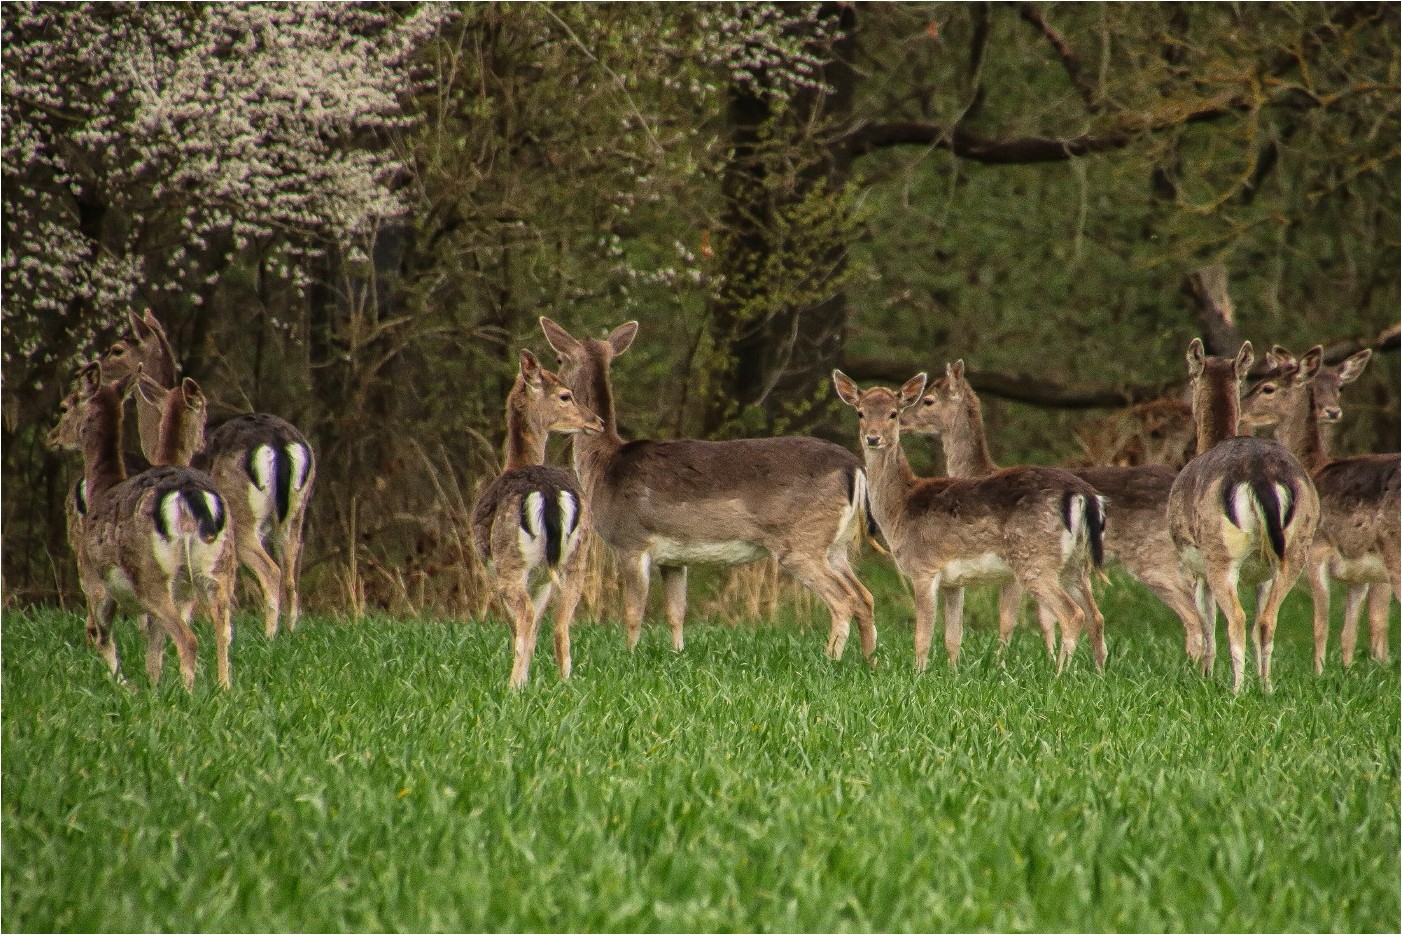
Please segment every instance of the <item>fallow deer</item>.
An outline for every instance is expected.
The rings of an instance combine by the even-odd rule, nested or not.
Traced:
[[[227,689],[231,681],[229,650],[232,637],[231,601],[236,567],[226,507],[209,475],[184,467],[156,467],[127,479],[120,448],[124,397],[140,374],[140,367],[123,379],[104,381],[96,364],[90,364],[79,377],[78,405],[66,410],[51,436],[59,447],[77,445],[84,451],[87,510],[77,523],[79,576],[89,605],[89,637],[115,677],[121,678],[119,659],[111,630],[119,604],[135,605],[140,610],[147,643],[146,669],[153,684],[160,680],[166,636],[176,643],[185,688],[194,689],[196,638],[190,625],[197,601],[204,601],[215,629],[219,684]]]
[[[864,655],[873,664],[876,642],[872,597],[850,569],[847,549],[863,528],[867,479],[858,459],[840,446],[806,436],[722,441],[683,440],[623,440],[618,433],[610,375],[611,361],[629,348],[637,332],[637,322],[621,324],[604,340],[576,339],[550,319],[541,317],[541,330],[562,361],[561,375],[582,404],[605,420],[602,435],[574,438],[574,465],[590,505],[595,529],[619,557],[625,581],[625,623],[630,651],[639,643],[652,566],[659,567],[665,591],[665,608],[674,650],[682,650],[688,565],[699,563],[743,564],[768,554],[825,602],[832,617],[826,653],[840,660],[855,616]]]
[[[1035,597],[1045,627],[1054,618],[1061,628],[1061,646],[1056,669],[1060,673],[1072,659],[1083,623],[1088,625],[1097,671],[1106,660],[1103,619],[1095,605],[1089,582],[1090,568],[1101,563],[1104,523],[1104,501],[1089,484],[1060,469],[1028,466],[1002,469],[980,478],[919,478],[913,473],[900,444],[901,412],[919,403],[927,378],[920,373],[896,391],[877,386],[863,391],[841,371],[832,372],[839,398],[858,411],[860,441],[870,482],[871,508],[899,569],[911,581],[916,607],[915,655],[917,671],[926,669],[941,588],[945,589],[945,646],[951,667],[957,664],[962,636],[962,599],[964,586],[1014,580]]]
[[[300,616],[298,581],[306,512],[316,477],[315,453],[305,436],[287,421],[265,412],[232,417],[206,436],[192,463],[214,477],[234,516],[239,562],[251,572],[263,593],[265,635],[270,638],[278,633],[280,617],[285,613],[289,629],[295,629]],[[118,341],[103,359],[104,372],[118,378],[139,365],[160,387],[171,388],[176,385],[176,364],[172,348],[161,325],[148,310],[143,317],[129,316],[135,339]],[[160,406],[142,394],[137,401],[143,448],[148,458],[154,458],[153,444],[160,415]]]
[[[1335,367],[1322,365],[1323,349],[1317,345],[1299,360],[1278,345],[1267,355],[1274,371],[1242,398],[1242,421],[1256,427],[1276,426],[1276,438],[1293,452],[1310,472],[1322,504],[1320,523],[1304,574],[1309,584],[1313,603],[1314,660],[1316,672],[1322,672],[1328,637],[1331,577],[1347,587],[1341,646],[1342,664],[1352,665],[1361,611],[1366,597],[1369,605],[1370,655],[1379,662],[1389,661],[1387,613],[1391,594],[1399,591],[1400,537],[1399,455],[1395,453],[1336,459],[1329,458],[1322,426],[1337,422],[1341,416],[1340,389],[1361,375],[1372,353],[1364,349]]]
[[[571,472],[545,465],[546,445],[549,433],[603,432],[604,426],[600,418],[582,406],[555,373],[542,369],[531,352],[521,352],[520,371],[506,402],[507,433],[503,472],[484,489],[472,512],[472,535],[478,555],[493,573],[497,591],[513,621],[513,665],[509,683],[511,689],[525,686],[539,628],[554,585],[560,586],[554,625],[554,651],[561,680],[571,676],[570,627],[580,597],[585,551],[577,547],[589,527],[587,507]],[[532,599],[531,578],[538,570],[549,576]]]
[[[1119,561],[1126,571],[1168,606],[1181,619],[1185,634],[1185,649],[1191,660],[1203,659],[1202,623],[1194,599],[1193,581],[1180,564],[1176,550],[1164,522],[1164,512],[1175,474],[1172,469],[1154,464],[1128,467],[1110,466],[1067,469],[1109,499],[1111,515],[1104,534],[1105,556]],[[989,454],[979,398],[964,376],[964,361],[947,364],[945,376],[930,383],[918,404],[902,411],[901,430],[937,436],[943,448],[947,474],[952,477],[986,477],[1000,469]],[[1000,642],[1005,645],[1015,624],[1022,591],[1015,581],[1005,585],[1000,601]],[[1051,653],[1053,636],[1049,629],[1043,636]]]
[[[1275,442],[1238,434],[1240,385],[1255,358],[1249,341],[1243,344],[1234,360],[1207,356],[1201,340],[1194,338],[1187,353],[1198,454],[1181,471],[1171,487],[1166,513],[1170,531],[1182,562],[1195,579],[1200,614],[1204,622],[1205,668],[1209,673],[1215,652],[1215,614],[1208,591],[1227,619],[1234,692],[1240,692],[1244,676],[1246,615],[1237,593],[1239,584],[1257,584],[1257,621],[1251,631],[1264,691],[1271,692],[1270,672],[1274,633],[1280,605],[1303,569],[1319,521],[1320,501],[1307,471],[1286,448]]]

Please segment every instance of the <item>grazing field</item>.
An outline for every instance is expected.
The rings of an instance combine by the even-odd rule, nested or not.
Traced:
[[[625,655],[618,626],[578,627],[573,681],[559,684],[543,638],[529,688],[515,695],[504,690],[510,659],[504,625],[309,618],[295,634],[267,642],[250,616],[240,618],[232,692],[213,688],[211,638],[201,642],[201,682],[192,698],[181,691],[171,662],[159,691],[145,687],[135,626],[118,626],[121,649],[138,691],[116,687],[82,639],[81,618],[67,613],[6,613],[3,631],[3,924],[5,931],[66,930],[833,930],[1398,931],[1399,921],[1399,670],[1369,663],[1311,674],[1307,600],[1293,594],[1282,617],[1274,696],[1229,693],[1222,659],[1213,685],[1198,679],[1182,658],[1181,633],[1165,609],[1123,581],[1103,598],[1112,648],[1107,674],[1094,675],[1084,646],[1069,674],[1056,679],[1030,627],[1018,631],[1005,673],[993,665],[991,628],[970,631],[962,671],[913,674],[909,604],[887,577],[878,592],[881,665],[870,673],[853,644],[838,665],[821,657],[827,620],[689,626],[685,654],[671,653],[662,627],[650,627],[636,656]],[[975,620],[990,620],[991,600],[969,602]]]

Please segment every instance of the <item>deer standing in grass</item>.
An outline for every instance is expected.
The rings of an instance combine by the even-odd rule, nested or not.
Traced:
[[[1392,592],[1402,594],[1399,578],[1402,501],[1398,453],[1330,459],[1321,426],[1337,422],[1341,416],[1340,389],[1361,375],[1372,353],[1364,349],[1337,366],[1323,366],[1323,347],[1315,346],[1299,360],[1278,345],[1267,355],[1274,371],[1242,398],[1242,421],[1255,427],[1276,426],[1276,438],[1298,457],[1312,477],[1320,499],[1321,519],[1305,570],[1313,602],[1314,663],[1317,674],[1323,671],[1329,628],[1330,578],[1344,583],[1347,587],[1340,657],[1345,668],[1352,664],[1364,598],[1369,604],[1370,655],[1383,664],[1389,660],[1387,613]]]
[[[841,400],[857,410],[874,514],[899,569],[911,582],[916,608],[915,653],[917,671],[926,669],[941,589],[945,591],[945,647],[951,668],[957,664],[962,638],[963,588],[972,585],[1015,581],[1035,598],[1045,629],[1054,621],[1060,626],[1061,644],[1056,671],[1062,672],[1073,656],[1083,624],[1088,626],[1097,671],[1107,659],[1102,616],[1095,605],[1089,582],[1090,567],[1101,564],[1104,502],[1091,485],[1060,469],[1027,466],[1003,469],[979,478],[918,478],[911,469],[900,444],[901,412],[915,406],[923,394],[927,375],[919,374],[896,391],[877,386],[863,391],[846,375],[835,370],[832,377]]]
[[[1192,580],[1179,561],[1175,546],[1164,522],[1164,512],[1175,475],[1171,468],[1153,465],[1074,468],[1068,471],[1088,483],[1109,500],[1112,516],[1104,532],[1105,557],[1119,560],[1125,570],[1165,603],[1183,621],[1186,654],[1195,661],[1204,662],[1202,622],[1196,606]],[[939,437],[949,477],[984,477],[1000,470],[989,454],[980,401],[964,374],[964,361],[947,364],[945,376],[929,384],[919,403],[901,412],[901,430]],[[1000,653],[1014,627],[1023,591],[1015,580],[1004,585],[1000,598]],[[1043,633],[1049,654],[1053,652],[1054,633],[1048,627]]]
[[[185,688],[194,689],[197,639],[190,625],[197,601],[205,602],[215,630],[219,684],[227,689],[231,681],[229,651],[232,638],[231,604],[236,566],[228,513],[211,477],[185,467],[159,466],[127,479],[120,448],[124,400],[141,369],[119,380],[104,381],[96,364],[91,364],[80,374],[76,405],[65,410],[50,438],[57,447],[79,446],[84,454],[87,509],[77,523],[79,573],[88,604],[89,641],[96,647],[115,677],[122,678],[112,628],[118,605],[136,605],[147,640],[146,668],[153,685],[161,678],[166,636],[176,643]]]
[[[300,616],[298,581],[306,513],[316,476],[315,453],[305,436],[289,422],[265,412],[235,416],[207,435],[193,454],[193,464],[213,476],[233,515],[239,562],[253,575],[263,594],[265,635],[270,638],[278,632],[280,618],[285,615],[289,630],[295,629]],[[118,341],[103,359],[103,371],[117,379],[138,366],[149,376],[136,403],[143,451],[152,460],[161,418],[159,390],[176,387],[176,364],[173,350],[161,325],[148,310],[143,317],[129,316],[135,339]]]
[[[1226,616],[1234,693],[1243,685],[1246,615],[1237,593],[1239,584],[1257,585],[1257,616],[1251,634],[1264,691],[1271,692],[1270,672],[1274,633],[1280,605],[1304,567],[1320,516],[1319,498],[1307,471],[1287,449],[1276,442],[1238,435],[1240,383],[1255,361],[1250,342],[1244,343],[1234,360],[1207,356],[1199,339],[1192,340],[1187,356],[1198,453],[1180,472],[1171,489],[1166,512],[1172,537],[1184,565],[1195,578],[1199,610],[1204,623],[1206,668],[1209,673],[1215,652],[1215,602]]]
[[[503,472],[484,489],[473,510],[471,525],[475,548],[484,565],[491,569],[498,593],[513,621],[513,664],[509,684],[512,689],[526,685],[538,630],[555,584],[559,587],[554,626],[554,650],[561,680],[571,676],[570,627],[580,597],[585,550],[577,548],[589,525],[588,510],[572,473],[544,464],[549,433],[601,432],[605,428],[601,419],[582,405],[555,374],[541,368],[530,351],[521,352],[520,371],[506,402],[507,433]],[[531,577],[541,570],[549,576],[532,599]]]
[[[863,528],[867,480],[859,460],[840,446],[805,436],[723,441],[679,440],[623,440],[618,433],[610,375],[611,361],[629,348],[638,330],[636,321],[619,326],[604,340],[576,339],[549,318],[541,318],[543,333],[562,361],[561,375],[582,403],[604,419],[602,435],[574,438],[574,464],[590,505],[595,529],[617,554],[625,581],[625,623],[630,651],[639,641],[653,565],[659,569],[665,592],[665,610],[674,650],[682,651],[688,565],[698,563],[744,564],[767,553],[828,605],[831,621],[826,653],[840,660],[855,616],[864,656],[874,663],[876,635],[871,595],[851,571],[847,550]]]

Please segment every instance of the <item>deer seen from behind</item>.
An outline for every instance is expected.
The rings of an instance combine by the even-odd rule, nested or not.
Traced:
[[[589,527],[588,509],[572,473],[544,464],[549,433],[603,432],[603,420],[582,406],[555,373],[542,369],[530,351],[521,352],[520,370],[506,403],[507,434],[502,473],[485,488],[475,504],[471,522],[474,545],[483,565],[489,567],[499,596],[513,625],[513,663],[509,684],[514,689],[525,687],[539,627],[555,585],[559,588],[554,621],[554,651],[561,680],[571,677],[570,627],[581,593],[585,551],[578,546]],[[532,597],[532,579],[541,571],[549,577]]]
[[[574,464],[591,509],[595,529],[618,556],[625,582],[625,623],[630,651],[639,643],[652,567],[659,568],[665,592],[665,610],[674,650],[682,651],[688,566],[697,563],[741,564],[767,554],[828,605],[831,621],[826,653],[840,660],[855,616],[864,656],[874,663],[876,637],[872,597],[851,570],[847,551],[863,530],[867,479],[858,459],[840,446],[806,436],[723,441],[679,440],[623,440],[618,434],[610,372],[613,359],[628,349],[637,333],[637,322],[621,324],[605,340],[577,339],[550,319],[541,317],[541,330],[562,361],[560,375],[582,403],[604,420],[603,434],[574,440]]]
[[[916,608],[915,653],[917,671],[926,669],[941,590],[945,592],[945,648],[951,666],[957,665],[962,637],[963,588],[970,585],[1015,582],[1034,597],[1045,629],[1057,622],[1062,637],[1056,671],[1062,672],[1073,656],[1083,624],[1088,626],[1097,671],[1107,659],[1103,622],[1089,585],[1090,568],[1100,565],[1105,517],[1103,500],[1090,485],[1061,469],[1037,467],[1006,468],[978,478],[918,478],[911,468],[900,445],[901,413],[920,402],[927,376],[920,373],[896,391],[877,386],[863,391],[846,375],[836,370],[832,375],[839,397],[858,412],[860,442],[869,478],[872,510],[899,569],[911,582]]]
[[[1322,365],[1323,349],[1318,345],[1298,359],[1278,345],[1267,355],[1273,371],[1242,398],[1242,421],[1256,427],[1276,426],[1275,437],[1295,454],[1310,472],[1320,499],[1321,519],[1304,574],[1309,584],[1313,605],[1314,665],[1322,673],[1328,638],[1330,605],[1329,580],[1341,581],[1346,587],[1344,622],[1340,639],[1342,664],[1352,665],[1362,607],[1366,599],[1369,608],[1370,654],[1377,662],[1388,662],[1388,610],[1392,593],[1401,594],[1398,569],[1402,564],[1402,497],[1398,454],[1377,454],[1338,459],[1329,458],[1323,426],[1335,423],[1341,418],[1340,390],[1363,372],[1372,353],[1365,349],[1335,366]]]
[[[153,684],[160,680],[167,636],[176,643],[185,688],[194,689],[196,640],[191,624],[197,601],[204,603],[215,628],[219,685],[228,688],[231,682],[229,651],[232,638],[231,604],[236,567],[228,511],[211,478],[201,472],[182,467],[159,466],[127,478],[120,447],[125,397],[141,374],[139,366],[124,378],[105,382],[96,364],[91,364],[80,374],[75,405],[65,410],[50,438],[60,447],[79,446],[84,454],[86,510],[75,526],[80,580],[88,602],[89,639],[117,678],[122,678],[112,628],[119,605],[137,607],[147,641],[146,669]]]
[[[1198,454],[1181,471],[1171,487],[1166,516],[1181,562],[1195,578],[1200,613],[1203,619],[1208,672],[1215,650],[1215,601],[1227,620],[1233,691],[1239,692],[1244,680],[1246,615],[1237,593],[1240,584],[1257,585],[1256,621],[1251,633],[1263,690],[1271,692],[1270,672],[1274,633],[1280,604],[1302,571],[1319,521],[1320,501],[1307,471],[1288,450],[1276,442],[1239,435],[1240,386],[1255,358],[1249,341],[1243,344],[1234,360],[1207,356],[1201,341],[1194,338],[1187,353]]]
[[[307,507],[316,479],[315,451],[302,432],[285,420],[265,412],[237,415],[207,434],[194,450],[192,463],[213,476],[233,513],[239,562],[254,576],[263,595],[264,631],[269,638],[276,635],[283,615],[290,630],[295,628],[300,616],[298,580]],[[103,372],[119,378],[138,366],[149,376],[136,400],[143,451],[153,462],[162,414],[160,391],[177,388],[177,367],[172,347],[161,325],[148,310],[143,316],[130,315],[133,337],[116,342],[103,359]]]
[[[1202,623],[1195,601],[1193,581],[1179,561],[1175,546],[1164,522],[1164,512],[1175,475],[1171,468],[1155,465],[1072,468],[1067,469],[1108,499],[1111,514],[1105,530],[1105,557],[1116,560],[1178,616],[1184,627],[1186,653],[1192,661],[1204,662]],[[989,454],[979,397],[964,376],[963,360],[947,365],[944,377],[930,383],[918,404],[902,410],[901,430],[937,436],[942,446],[949,477],[983,477],[1000,470]],[[1000,601],[1000,641],[1005,644],[1015,624],[1022,591],[1015,581],[1005,585]],[[1048,629],[1043,635],[1050,653],[1053,635]]]

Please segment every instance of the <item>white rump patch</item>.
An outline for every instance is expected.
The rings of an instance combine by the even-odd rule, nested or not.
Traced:
[[[259,445],[252,453],[249,460],[254,483],[261,491],[272,492],[276,480],[275,464],[276,452],[268,445]]]
[[[558,500],[561,512],[561,523],[563,539],[561,551],[561,564],[571,556],[579,540],[582,529],[578,521],[579,517],[579,504],[576,496],[571,491],[561,491]]]
[[[292,467],[291,474],[292,491],[300,493],[307,483],[310,463],[310,453],[306,446],[299,443],[294,443],[286,446],[284,452],[291,462]]]
[[[1085,541],[1087,532],[1085,518],[1085,512],[1086,502],[1083,494],[1073,494],[1069,502],[1069,528],[1064,527],[1061,537],[1061,555],[1063,563],[1067,562],[1076,551],[1079,544]]]
[[[518,547],[523,558],[529,565],[537,565],[545,562],[546,552],[544,509],[544,495],[538,491],[527,494],[523,507],[524,528],[518,528]]]
[[[1279,515],[1283,527],[1285,517],[1289,511],[1291,505],[1291,501],[1289,493],[1283,485],[1277,483],[1274,486],[1279,506]]]

